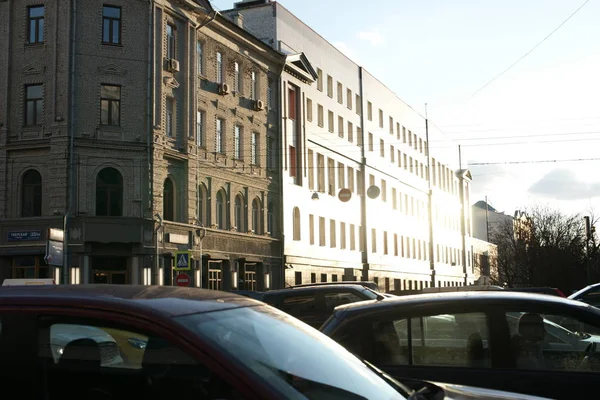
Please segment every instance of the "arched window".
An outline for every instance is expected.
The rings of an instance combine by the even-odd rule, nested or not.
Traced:
[[[256,234],[263,234],[263,217],[262,206],[261,202],[259,198],[255,198],[252,203],[252,217],[253,229]]]
[[[96,180],[96,216],[123,216],[123,180],[120,172],[113,168],[109,167],[101,170],[98,174]]]
[[[226,215],[225,198],[225,194],[223,190],[220,190],[216,196],[216,224],[218,229],[226,229]]]
[[[42,215],[42,179],[40,173],[35,170],[29,170],[23,175],[22,182],[21,215],[23,217],[33,217]]]
[[[245,220],[244,216],[245,208],[245,204],[243,196],[240,194],[238,194],[235,199],[235,207],[234,212],[235,226],[239,232],[245,232],[245,228],[244,224]]]
[[[206,186],[203,184],[201,184],[198,189],[198,221],[205,226],[209,226],[210,207],[208,197],[208,192]]]
[[[275,210],[275,206],[274,202],[270,202],[268,205],[267,216],[267,230],[270,234],[271,236],[275,236],[276,234],[275,230],[276,228]]]
[[[293,240],[297,241],[301,240],[300,213],[299,209],[298,207],[294,207],[293,212]]]
[[[175,191],[173,182],[171,178],[167,178],[164,183],[163,194],[163,220],[174,221],[175,217]]]

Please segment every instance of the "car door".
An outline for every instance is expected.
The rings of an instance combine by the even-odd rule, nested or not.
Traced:
[[[393,376],[478,386],[489,377],[493,359],[491,342],[496,334],[493,324],[493,316],[487,312],[471,307],[431,306],[424,304],[416,308],[398,308],[387,311],[366,312],[344,324],[332,334],[332,338],[360,357],[366,359]]]
[[[223,366],[208,357],[197,358],[199,348],[191,348],[177,338],[177,333],[146,322],[109,313],[62,309],[41,312],[37,315],[36,364],[46,392],[44,397],[50,400],[73,397],[129,400],[132,396],[147,399],[184,398],[235,399],[255,398],[255,390],[250,390],[234,375],[223,371]]]

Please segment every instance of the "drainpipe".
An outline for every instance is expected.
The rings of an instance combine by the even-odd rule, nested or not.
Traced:
[[[67,210],[64,217],[63,224],[64,233],[63,266],[63,283],[69,283],[70,253],[68,246],[68,238],[69,220],[75,209],[75,169],[74,161],[75,109],[76,102],[75,89],[76,33],[76,25],[77,15],[76,0],[71,0],[71,12],[70,35],[71,42],[70,57],[70,88],[69,135],[68,160],[69,165],[67,169],[68,180],[67,191],[68,197]]]
[[[155,230],[155,239],[156,237],[155,247],[154,274],[153,272],[154,278],[154,285],[160,285],[159,274],[160,269],[159,254],[159,231],[161,231],[163,227],[163,221],[160,214],[156,213],[154,217],[158,220],[158,224]]]
[[[361,192],[360,201],[361,227],[360,232],[360,239],[362,243],[361,261],[362,265],[362,281],[368,281],[369,266],[368,259],[367,230],[367,218],[366,214],[367,210],[366,201],[366,170],[365,141],[364,106],[363,68],[359,65],[359,86],[361,102],[360,107],[361,114],[360,114],[361,136],[361,151],[360,170],[362,187],[360,188]]]
[[[285,149],[282,149],[284,132],[283,130],[282,117],[281,113],[284,105],[283,96],[283,85],[282,78],[285,67],[285,58],[277,79],[278,88],[277,93],[278,106],[277,111],[277,119],[279,127],[278,143],[280,148],[278,155],[278,163],[279,199],[279,205],[278,209],[282,212],[277,213],[279,217],[277,220],[278,229],[280,233],[281,255],[281,288],[286,288],[286,265],[285,242],[284,219],[284,197],[283,158],[285,153]]]
[[[154,113],[155,105],[154,86],[153,82],[154,76],[155,48],[155,5],[154,0],[148,0],[149,4],[148,17],[148,56],[147,79],[147,127],[148,131],[147,136],[147,150],[148,185],[147,201],[146,205],[150,211],[150,216],[154,210],[154,164],[153,160],[154,148],[154,142],[153,138],[154,132]],[[158,231],[160,228],[155,228],[154,269],[154,283],[158,285]],[[152,280],[148,284],[152,284]]]

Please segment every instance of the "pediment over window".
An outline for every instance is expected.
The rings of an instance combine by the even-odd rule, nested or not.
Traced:
[[[285,71],[293,75],[304,82],[309,83],[315,82],[318,76],[315,70],[303,52],[286,56]]]
[[[213,8],[208,0],[176,0],[176,2],[182,5],[187,8],[196,12],[203,12],[208,14],[213,11]]]
[[[118,66],[113,64],[108,64],[110,65],[100,66],[98,68],[98,72],[102,74],[120,75],[124,75],[128,72],[126,70]]]
[[[469,169],[462,169],[457,172],[457,176],[460,178],[470,181],[472,181],[472,175]]]
[[[42,74],[46,67],[37,63],[33,62],[28,64],[22,68],[22,73],[27,75],[31,75]]]

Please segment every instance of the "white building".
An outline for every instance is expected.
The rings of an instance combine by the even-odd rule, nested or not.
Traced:
[[[444,154],[437,147],[429,159],[424,117],[401,100],[390,90],[278,3],[264,0],[247,0],[235,4],[235,8],[224,12],[234,20],[243,21],[243,27],[281,52],[289,54],[288,65],[281,78],[282,132],[281,136],[284,248],[287,284],[364,278],[374,280],[385,290],[417,289],[433,284],[444,286],[471,283],[473,279],[469,242],[460,231],[470,234],[470,208],[465,208],[464,227],[461,221],[460,181],[465,182],[465,195],[468,200],[470,179],[462,180],[468,173],[455,174],[457,154]],[[429,163],[433,166],[431,178],[433,229],[429,230]],[[440,133],[430,128],[429,135],[441,148],[443,140]],[[338,199],[340,189],[348,189],[352,195],[348,201]],[[308,78],[314,72],[315,82]]]

